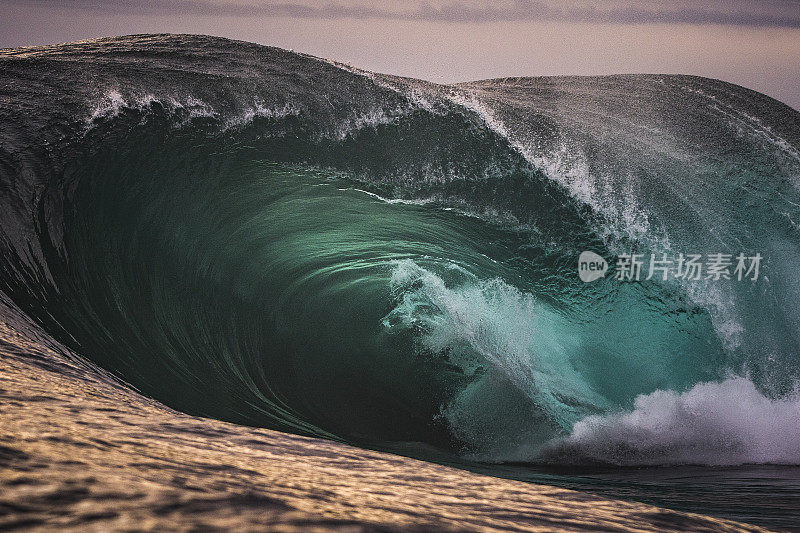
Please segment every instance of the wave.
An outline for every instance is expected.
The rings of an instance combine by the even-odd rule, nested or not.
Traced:
[[[620,76],[585,78],[510,78],[447,86],[361,71],[285,50],[207,37],[160,35],[103,39],[53,47],[2,51],[0,130],[0,292],[27,317],[5,316],[12,328],[32,327],[148,395],[187,413],[383,447],[418,441],[485,461],[596,462],[623,464],[778,462],[800,463],[796,448],[772,443],[795,436],[800,287],[795,266],[800,258],[797,225],[800,215],[800,121],[795,111],[760,94],[722,82],[686,76]],[[608,258],[621,253],[760,253],[766,258],[763,278],[754,284],[729,280],[619,282],[610,278],[584,285],[575,271],[578,254],[588,249]]]

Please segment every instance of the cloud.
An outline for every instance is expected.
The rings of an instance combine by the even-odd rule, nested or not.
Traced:
[[[636,5],[620,0],[608,0],[591,2],[576,0],[559,1],[549,0],[507,0],[498,2],[458,0],[401,1],[397,0],[378,4],[367,0],[354,0],[324,3],[305,0],[286,1],[222,0],[61,0],[57,3],[50,0],[10,0],[15,4],[70,11],[79,11],[104,14],[244,16],[325,19],[349,18],[358,19],[383,19],[463,23],[561,20],[575,22],[642,24],[646,23],[687,24],[719,24],[743,26],[780,27],[800,28],[800,0],[692,0],[639,1]]]

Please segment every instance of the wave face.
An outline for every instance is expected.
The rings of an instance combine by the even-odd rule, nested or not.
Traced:
[[[800,324],[800,114],[763,95],[722,82],[683,76],[502,79],[447,86],[365,72],[283,50],[214,38],[190,36],[134,36],[39,48],[0,51],[0,238],[2,299],[25,313],[23,320],[148,395],[188,413],[381,447],[418,442],[488,461],[736,464],[746,462],[800,463],[800,417],[797,395]],[[766,258],[758,282],[719,281],[626,283],[608,279],[585,285],[576,275],[577,256],[585,249],[607,257],[623,253],[760,253]]]

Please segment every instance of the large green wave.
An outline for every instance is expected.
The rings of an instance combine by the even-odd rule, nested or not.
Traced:
[[[583,80],[503,80],[452,88],[360,73],[287,52],[222,41],[200,42],[175,37],[149,42],[146,55],[136,38],[6,59],[6,76],[25,79],[24,71],[48,70],[51,81],[29,76],[2,108],[6,130],[0,159],[5,192],[2,289],[23,311],[57,340],[151,396],[188,413],[386,447],[414,441],[488,460],[572,460],[582,456],[615,462],[708,461],[708,450],[734,438],[728,461],[795,457],[742,452],[751,436],[733,421],[718,429],[707,414],[740,393],[765,401],[751,411],[789,420],[796,404],[782,400],[796,383],[798,216],[796,124],[773,121],[785,109],[739,88],[689,77],[600,79],[591,93]],[[586,285],[576,276],[577,257],[586,249],[610,259],[619,252],[660,253],[762,252],[768,259],[761,284],[597,281]],[[75,64],[115,80],[115,87],[81,101],[63,87],[74,87]],[[235,66],[223,74],[219,57],[236,58]],[[678,428],[687,449],[667,438]],[[646,425],[655,412],[666,416],[657,427]],[[692,404],[700,393],[716,400]],[[56,103],[40,95],[64,94]],[[731,375],[747,383],[731,387]],[[724,385],[697,389],[705,381]],[[42,110],[25,115],[39,101]],[[682,120],[668,113],[682,108]]]
[[[257,140],[247,146],[188,127],[178,131],[166,127],[159,112],[142,122],[135,113],[122,139],[108,135],[125,127],[121,118],[92,131],[85,141],[98,143],[73,177],[77,183],[64,216],[62,244],[44,251],[53,282],[44,298],[26,303],[65,344],[149,394],[185,412],[380,445],[397,441],[419,441],[500,458],[567,432],[577,420],[621,406],[638,394],[660,388],[677,389],[718,376],[724,357],[707,315],[660,287],[605,285],[589,290],[575,276],[576,251],[588,246],[602,247],[578,212],[565,201],[562,219],[543,221],[561,233],[558,243],[545,242],[540,228],[479,216],[457,202],[429,199],[390,200],[362,188],[370,186],[351,171],[323,170],[275,159],[292,149]],[[387,125],[352,143],[368,143],[395,132]]]

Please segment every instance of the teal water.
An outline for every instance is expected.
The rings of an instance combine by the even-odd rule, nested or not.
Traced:
[[[75,210],[66,220],[64,239],[70,255],[62,270],[53,270],[59,292],[47,311],[93,360],[150,394],[187,412],[370,443],[420,441],[487,458],[527,458],[538,445],[564,433],[586,416],[628,406],[635,396],[658,389],[683,389],[721,374],[725,357],[706,313],[686,307],[680,297],[657,286],[603,282],[587,290],[574,274],[574,250],[602,244],[578,236],[544,253],[536,231],[483,220],[441,202],[385,200],[348,175],[255,159],[249,148],[213,153],[208,145],[184,151],[188,140],[178,135],[155,147],[149,134],[139,166],[129,168],[127,151],[118,159],[102,151],[102,180],[90,173],[79,180],[92,186],[76,189]]]

